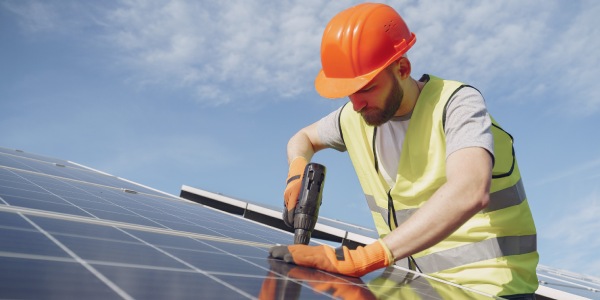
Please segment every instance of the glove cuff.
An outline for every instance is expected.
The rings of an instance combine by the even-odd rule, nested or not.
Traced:
[[[288,185],[292,178],[292,177],[299,176],[298,178],[300,178],[304,172],[305,167],[308,163],[307,159],[301,156],[298,156],[292,160],[289,166],[287,181]]]
[[[386,255],[387,259],[385,262],[387,267],[388,266],[393,265],[395,261],[394,257],[391,251],[382,239],[378,239],[377,241],[381,246]]]

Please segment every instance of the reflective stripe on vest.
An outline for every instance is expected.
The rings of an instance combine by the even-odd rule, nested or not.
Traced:
[[[516,184],[509,188],[497,191],[490,194],[490,201],[487,207],[478,213],[486,213],[502,209],[521,204],[526,198],[525,192],[522,180],[520,179]],[[385,221],[389,224],[389,214],[388,210],[377,205],[373,196],[371,195],[365,195],[369,209],[373,212],[381,214]],[[403,209],[394,211],[399,225],[406,221],[418,208],[412,209]]]
[[[417,296],[421,299],[445,299],[431,284],[428,280],[421,276],[399,269],[389,267],[376,279],[377,281],[371,283],[377,283],[377,287],[375,287],[370,283],[370,288],[373,292],[376,295],[383,298],[390,298],[390,296],[401,296],[399,295],[395,295],[394,290],[399,290],[399,286],[403,289],[409,288],[414,291],[415,295],[401,295],[404,296]],[[389,284],[388,291],[380,289],[387,287],[383,284],[386,280],[395,284]]]
[[[505,256],[524,254],[536,251],[537,248],[536,235],[527,235],[525,236],[514,236],[498,237],[445,250],[420,257],[415,259],[420,269],[425,273],[434,273],[467,264]]]

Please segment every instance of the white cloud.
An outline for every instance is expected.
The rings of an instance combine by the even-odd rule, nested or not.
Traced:
[[[551,1],[420,1],[409,5],[394,1],[394,6],[404,13],[405,18],[417,36],[417,43],[409,55],[417,64],[417,68],[422,68],[427,72],[468,82],[483,90],[505,96],[503,100],[523,104],[541,100],[556,114],[568,112],[578,115],[589,115],[600,111],[600,87],[592,81],[599,76],[600,44],[600,21],[597,17],[600,13],[600,3],[592,1],[580,1],[575,4]]]
[[[594,188],[591,193],[577,202],[565,200],[564,209],[560,216],[545,227],[538,230],[538,236],[542,239],[551,241],[552,247],[547,248],[545,254],[548,254],[544,257],[548,262],[547,264],[566,269],[579,269],[578,273],[583,273],[595,276],[600,276],[597,266],[600,266],[600,261],[597,254],[600,250],[600,241],[597,237],[600,230],[600,222],[598,222],[598,216],[600,213],[600,196],[598,188]]]
[[[38,1],[14,2],[3,5],[17,14],[28,28],[60,31],[66,28],[87,28],[95,26],[95,30],[80,32],[82,38],[101,42],[117,68],[124,68],[134,84],[155,85],[186,90],[201,103],[216,105],[233,102],[246,102],[254,98],[268,98],[274,101],[312,92],[314,77],[320,68],[319,51],[321,34],[327,21],[337,12],[357,2],[321,1],[240,1],[202,2],[183,0],[160,1],[121,0],[116,5],[70,2],[50,3]],[[549,98],[554,102],[544,106],[565,112],[565,105],[570,113],[584,115],[597,113],[600,109],[600,86],[593,81],[599,76],[600,46],[600,22],[600,3],[589,0],[575,3],[542,1],[428,1],[387,1],[398,9],[417,36],[417,42],[410,54],[416,72],[426,72],[471,83],[488,92],[504,95],[504,101],[523,103]],[[217,97],[227,100],[214,102]]]
[[[417,33],[417,43],[429,44],[425,51],[415,51],[411,56],[415,57],[439,71],[458,78],[476,79],[483,84],[489,84],[496,79],[511,74],[518,77],[517,71],[522,71],[531,66],[533,54],[547,43],[544,39],[547,31],[545,25],[550,17],[549,13],[557,10],[546,3],[544,11],[538,9],[543,1],[521,2],[510,1],[498,2],[493,1],[479,2],[447,2],[443,4],[438,1],[422,1],[413,9],[408,10],[410,21],[414,23],[414,29]]]
[[[57,29],[57,24],[60,20],[58,12],[54,6],[49,3],[28,1],[19,3],[13,2],[6,2],[0,3],[2,7],[10,11],[19,17],[20,26],[25,30],[30,32],[51,31]]]
[[[62,37],[77,37],[82,31],[95,26],[98,19],[96,14],[99,8],[94,5],[102,2],[62,1],[18,0],[20,1],[4,1],[0,2],[0,9],[5,9],[15,15],[20,28],[26,35],[30,35],[36,39],[58,35]]]
[[[550,184],[554,184],[560,181],[564,181],[575,178],[579,181],[584,180],[594,180],[594,178],[600,177],[600,172],[597,170],[600,165],[600,157],[592,160],[587,161],[579,165],[573,166],[572,168],[564,170],[560,170],[555,174],[549,174],[545,177],[540,179],[533,182],[532,186],[538,187]]]
[[[198,84],[196,88],[195,95],[197,99],[203,99],[203,101],[211,101],[215,105],[219,105],[226,104],[231,102],[231,96],[224,92],[223,92],[221,87],[215,84]]]
[[[564,88],[569,92],[565,98],[565,103],[560,107],[574,114],[581,115],[590,115],[600,110],[600,101],[598,84],[594,83],[594,79],[600,77],[600,50],[600,18],[600,3],[593,1],[583,1],[581,5],[581,11],[568,22],[566,28],[556,36],[549,36],[554,46],[545,55],[545,61],[557,67],[551,69],[557,78],[556,82],[557,88]]]
[[[571,203],[576,207],[569,209],[565,209],[565,214],[561,217],[553,222],[545,231],[544,237],[559,239],[568,247],[578,245],[585,246],[585,248],[596,248],[600,246],[600,240],[592,238],[597,235],[597,233],[600,229],[600,222],[597,222],[597,217],[600,213],[600,204],[598,192],[594,191],[578,203]]]
[[[192,1],[174,1],[158,5],[148,5],[144,2],[126,1],[117,9],[109,12],[105,25],[106,37],[119,50],[120,62],[130,67],[133,75],[139,83],[159,83],[193,88],[198,94],[198,101],[216,104],[229,102],[225,101],[214,102],[215,97],[232,99],[236,90],[247,97],[268,91],[275,91],[282,97],[289,97],[308,90],[313,77],[318,70],[317,50],[324,21],[317,18],[324,5],[313,0],[312,6],[302,3],[287,3],[251,1],[231,1],[202,5]],[[210,93],[203,95],[204,90]]]

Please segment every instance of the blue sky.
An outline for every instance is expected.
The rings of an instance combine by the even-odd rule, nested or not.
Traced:
[[[347,101],[319,99],[312,82],[320,68],[319,47],[323,27],[334,14],[358,1],[240,1],[54,1],[0,0],[0,146],[65,159],[178,195],[183,184],[245,200],[281,206],[287,168],[285,149],[288,140],[298,129],[321,118]],[[423,73],[464,81],[482,90],[492,116],[514,136],[518,159],[538,231],[538,245],[543,265],[600,277],[600,183],[600,85],[596,82],[600,75],[600,3],[596,1],[427,1],[385,1],[398,10],[418,39],[409,53],[416,79]],[[316,154],[314,161],[327,165],[328,171],[321,215],[372,227],[372,220],[347,155],[332,150]]]

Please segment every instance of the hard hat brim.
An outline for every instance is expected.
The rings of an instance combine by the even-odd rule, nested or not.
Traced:
[[[326,76],[322,69],[318,74],[315,80],[315,87],[320,96],[331,99],[343,98],[355,93],[366,85],[376,76],[378,72],[372,72],[366,75],[353,78],[331,78]],[[373,76],[367,76],[373,74]]]
[[[358,91],[365,86],[383,70],[389,66],[393,62],[400,58],[414,43],[414,37],[410,44],[407,48],[400,51],[393,56],[382,66],[366,74],[351,78],[339,78],[327,77],[322,68],[315,79],[315,87],[320,96],[331,99],[343,98],[351,95]]]

